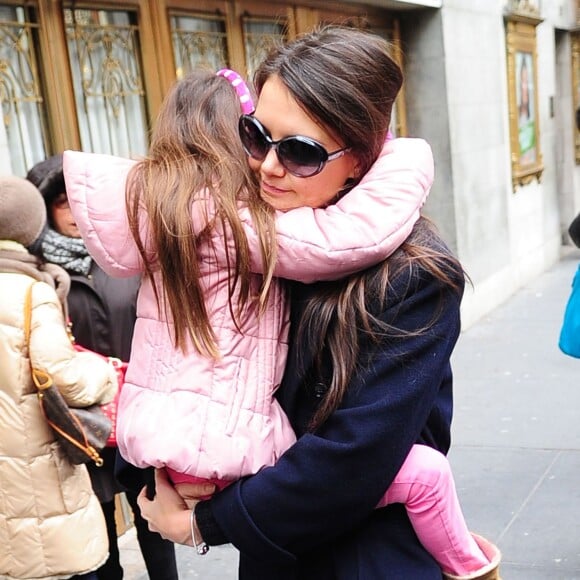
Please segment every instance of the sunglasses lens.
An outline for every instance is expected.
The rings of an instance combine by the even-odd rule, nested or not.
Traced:
[[[292,174],[299,177],[309,177],[319,172],[323,166],[327,158],[327,154],[323,148],[315,143],[306,140],[300,137],[290,137],[280,142],[277,149],[278,156],[283,166]]]
[[[241,116],[239,123],[239,133],[242,144],[248,155],[257,160],[263,160],[269,152],[270,145],[262,129],[254,118],[249,116]]]

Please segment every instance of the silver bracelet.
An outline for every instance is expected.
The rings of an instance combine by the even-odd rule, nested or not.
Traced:
[[[195,528],[196,524],[195,515],[195,508],[192,508],[190,515],[190,525],[192,541],[198,555],[202,556],[208,553],[210,548],[203,539],[198,545],[195,536]]]

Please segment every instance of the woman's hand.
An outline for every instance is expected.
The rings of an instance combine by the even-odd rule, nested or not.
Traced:
[[[156,494],[154,500],[147,499],[145,487],[140,493],[137,500],[143,517],[147,522],[150,530],[158,533],[165,539],[184,545],[193,546],[190,515],[192,510],[198,502],[200,497],[206,496],[214,490],[214,485],[194,485],[184,484],[180,485],[182,493],[187,494],[185,499],[178,493],[169,480],[165,470],[155,469],[155,478]],[[199,530],[196,530],[196,538],[200,537]]]

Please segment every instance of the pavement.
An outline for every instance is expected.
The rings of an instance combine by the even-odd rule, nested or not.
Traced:
[[[580,580],[580,361],[563,355],[557,347],[560,326],[573,275],[580,260],[580,251],[566,248],[560,262],[521,289],[507,301],[461,334],[453,359],[455,374],[455,405],[452,448],[449,454],[461,503],[469,528],[497,543],[502,552],[501,576],[503,580]],[[214,548],[204,557],[198,557],[189,547],[177,546],[177,557],[181,580],[237,580],[237,551],[230,546]],[[126,580],[147,580],[147,575],[132,528],[119,539]]]

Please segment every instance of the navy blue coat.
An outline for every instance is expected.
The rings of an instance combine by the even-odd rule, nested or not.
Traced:
[[[387,309],[380,313],[381,320],[395,322],[397,327],[410,332],[431,325],[428,331],[384,340],[381,345],[363,344],[361,360],[369,361],[355,376],[338,410],[314,433],[307,432],[306,427],[324,390],[324,384],[300,380],[300,368],[308,367],[309,355],[304,346],[291,338],[291,350],[283,383],[277,395],[300,439],[273,466],[233,484],[208,501],[198,504],[196,512],[202,533],[209,543],[232,542],[240,551],[240,580],[386,580],[390,579],[441,580],[441,570],[417,540],[402,504],[378,510],[373,509],[398,471],[411,447],[416,442],[429,445],[446,453],[449,447],[452,410],[452,379],[450,356],[460,332],[459,307],[462,293],[444,287],[429,274],[415,267],[392,282]],[[321,287],[292,284],[292,329],[296,328],[302,314],[303,300]],[[463,273],[455,272],[459,284],[463,289]]]

